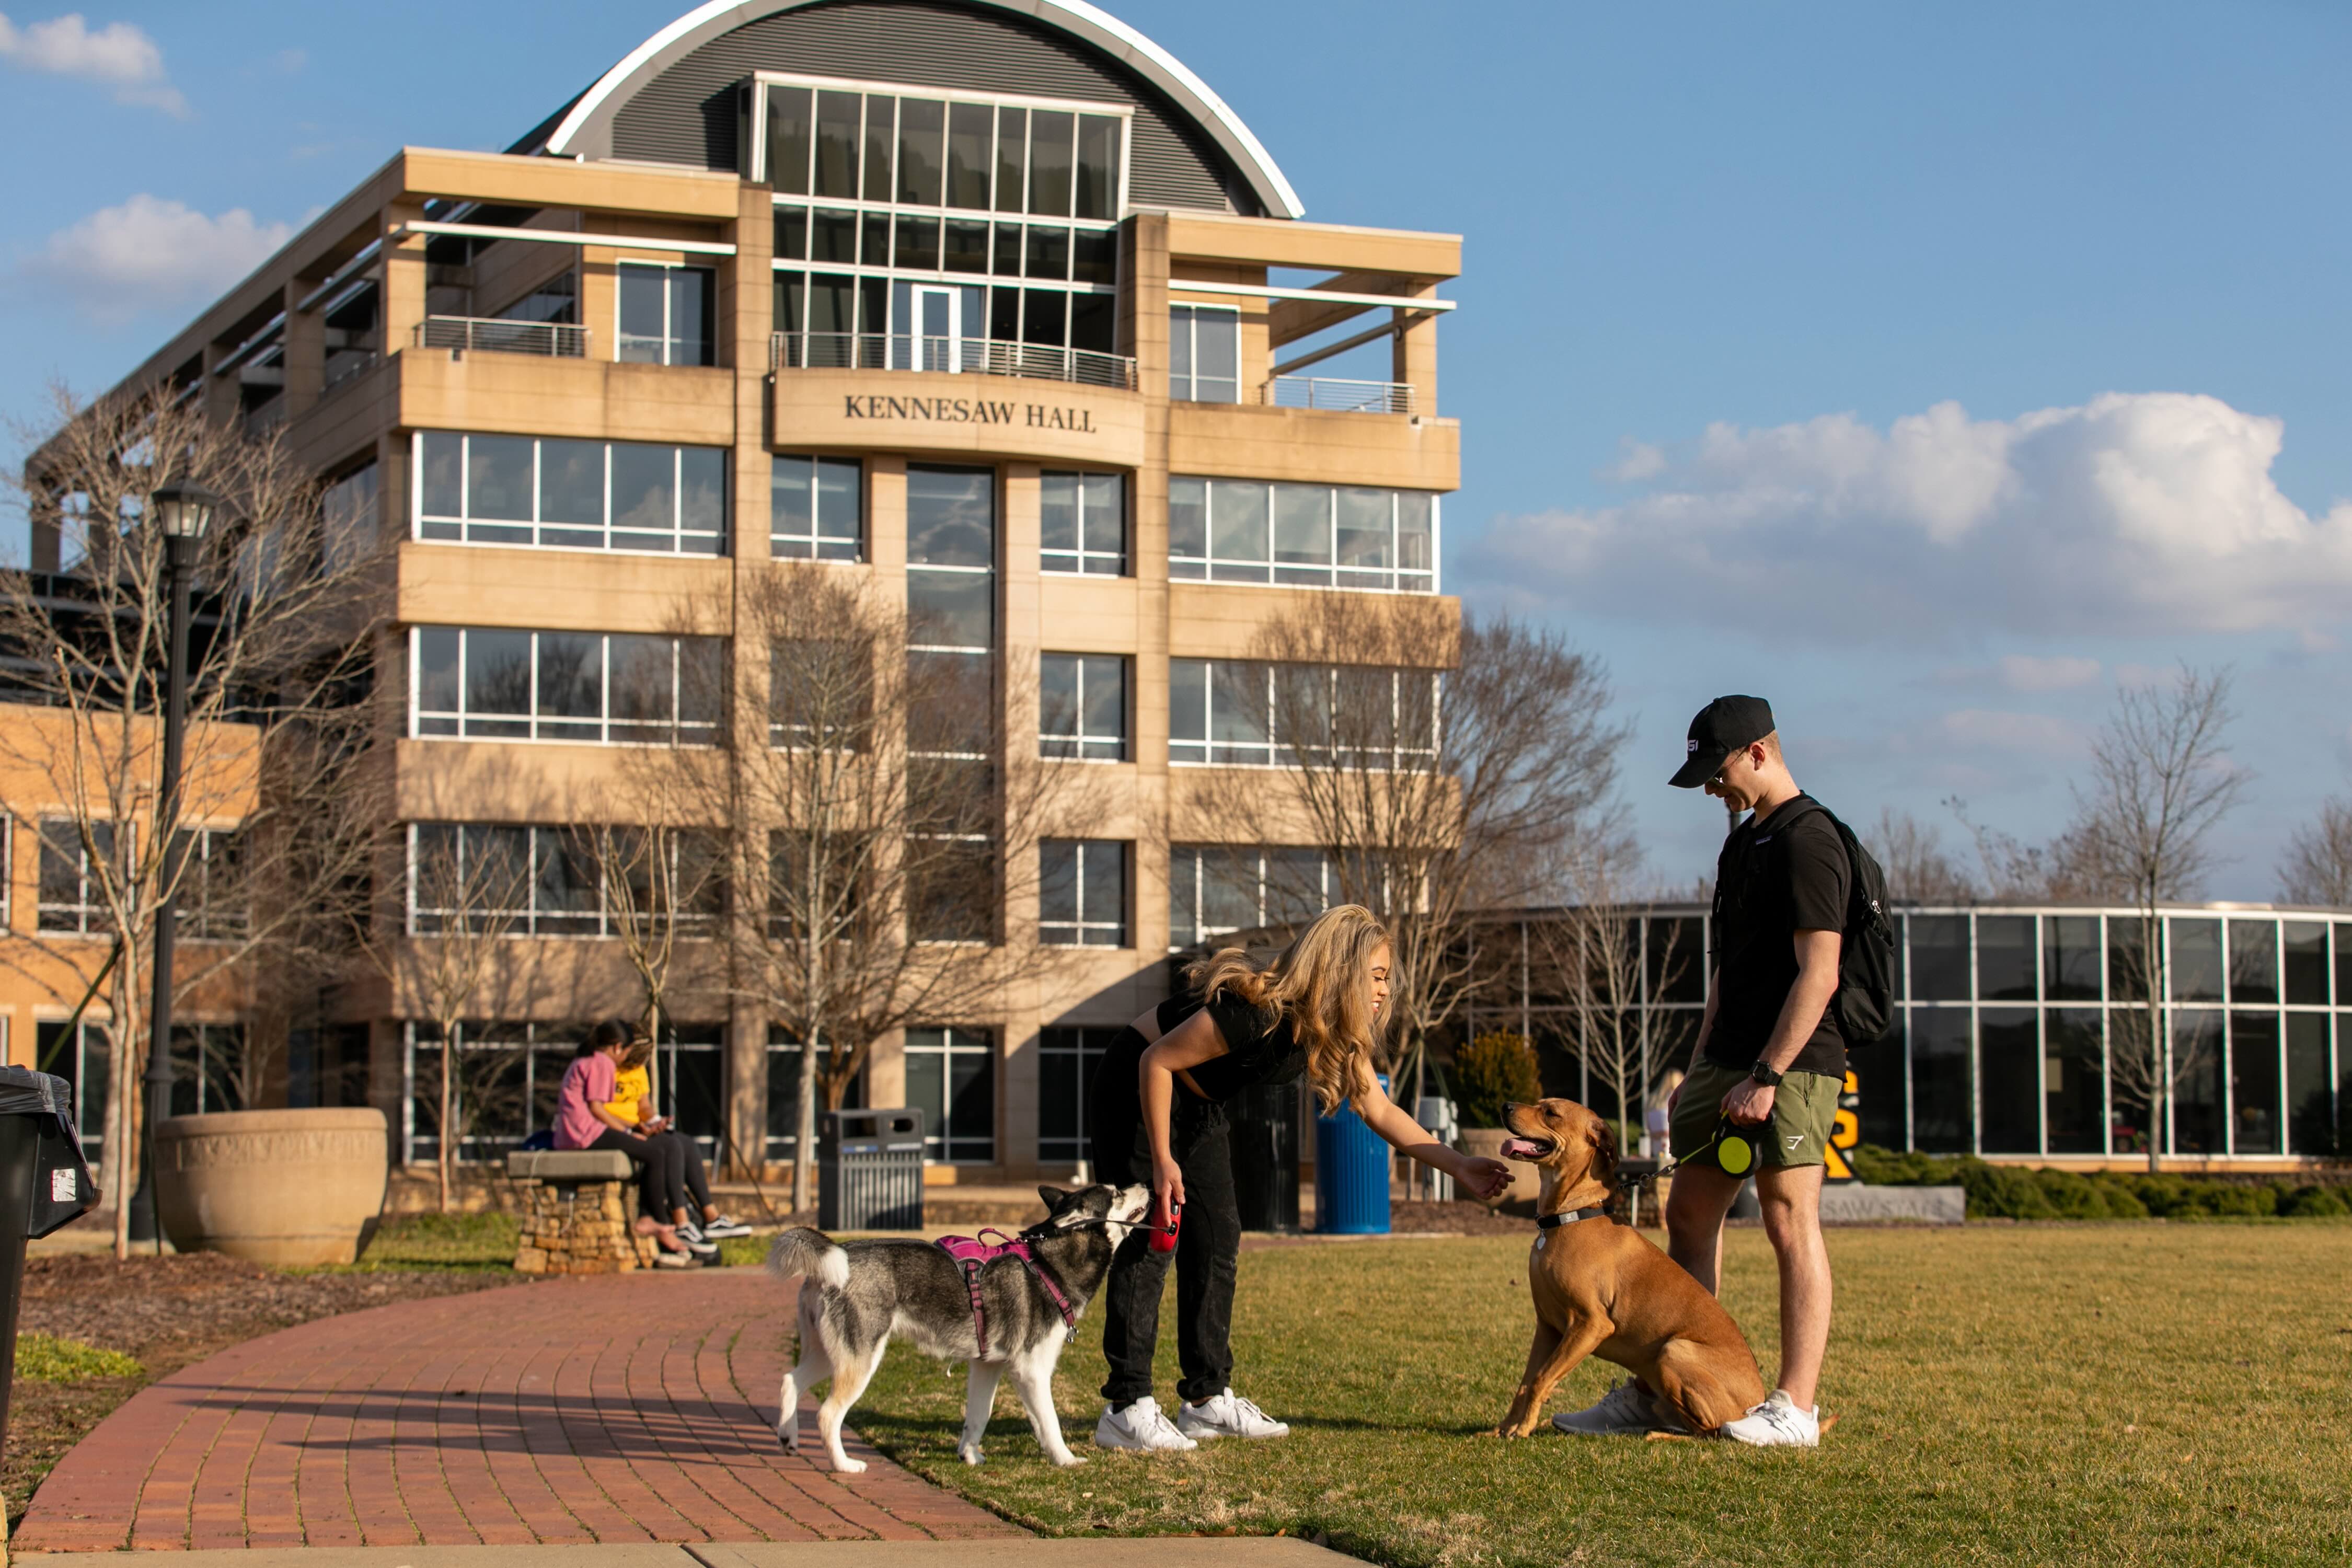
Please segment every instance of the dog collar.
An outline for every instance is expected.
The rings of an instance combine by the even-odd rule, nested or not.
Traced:
[[[1538,1250],[1542,1250],[1547,1237],[1546,1233],[1580,1221],[1605,1216],[1608,1211],[1604,1206],[1591,1206],[1572,1210],[1561,1211],[1537,1218],[1538,1234],[1536,1245]]]

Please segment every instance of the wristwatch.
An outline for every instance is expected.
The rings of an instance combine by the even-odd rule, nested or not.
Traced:
[[[1760,1058],[1752,1066],[1749,1076],[1753,1081],[1767,1087],[1777,1087],[1783,1081],[1784,1073],[1769,1068]]]

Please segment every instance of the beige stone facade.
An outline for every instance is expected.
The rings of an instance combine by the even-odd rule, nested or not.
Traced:
[[[1106,809],[1087,832],[1127,846],[1122,945],[1080,949],[982,1016],[938,1019],[987,1044],[989,1126],[961,1126],[934,1180],[1011,1180],[1067,1170],[1071,1145],[1058,1123],[1040,1145],[1045,1031],[1118,1026],[1163,995],[1171,945],[1171,842],[1216,842],[1170,759],[1170,660],[1234,658],[1301,594],[1350,591],[1234,581],[1215,563],[1171,572],[1171,477],[1394,490],[1425,512],[1427,568],[1412,589],[1433,593],[1436,500],[1459,485],[1460,434],[1439,403],[1434,336],[1461,255],[1457,237],[1309,223],[1256,142],[1181,66],[1101,19],[1045,5],[861,4],[816,11],[787,3],[703,8],[623,62],[555,127],[504,155],[405,148],[151,358],[125,385],[174,382],[221,416],[282,427],[302,461],[330,479],[372,468],[380,527],[400,540],[384,677],[400,696],[399,804],[413,821],[593,822],[626,759],[611,742],[434,735],[418,717],[409,627],[666,634],[734,583],[772,571],[772,466],[785,457],[854,458],[861,465],[856,558],[824,566],[905,595],[909,468],[986,468],[994,477],[993,657],[1026,673],[1045,653],[1114,655],[1127,662],[1124,761],[1053,763],[1093,769]],[[683,107],[673,111],[744,167],[698,167],[661,110],[667,83],[772,109],[765,147],[790,147],[786,93],[855,81],[872,116],[901,100],[900,137],[914,137],[936,96],[957,126],[995,137],[998,191],[985,211],[901,199],[922,168],[901,153],[900,190],[841,201],[866,225],[896,203],[901,247],[885,266],[851,266],[875,345],[776,317],[785,276],[838,289],[819,260],[776,254],[787,208],[828,222],[824,195],[751,180],[744,135]],[[725,529],[716,554],[434,537],[425,524],[424,437],[514,437],[723,451]],[[1115,237],[1115,283],[1067,290],[1110,305],[1100,347],[1047,341],[1053,290],[908,262],[908,209],[998,235],[1028,222],[1030,269],[1055,232]],[[767,1021],[709,974],[679,993],[676,1011],[719,1056],[692,1065],[731,1157],[779,1155],[765,1129]],[[634,1007],[633,983],[614,942],[568,936],[512,939],[530,1021],[553,1050],[564,1025]],[[1122,572],[1049,573],[1041,560],[1045,475],[1114,474],[1125,499]],[[1063,118],[1125,129],[1108,211],[1040,226]],[[373,998],[371,1098],[392,1116],[395,1158],[430,1159],[409,1112],[408,996]],[[694,269],[708,298],[709,347],[670,318],[669,337],[623,331],[652,267]],[[1377,379],[1313,384],[1285,363],[1354,332],[1387,345]],[[1227,351],[1171,342],[1171,321],[1192,306],[1236,361],[1227,377],[1181,383],[1183,357]],[[867,1105],[920,1102],[899,1040],[878,1047],[862,1089]],[[907,29],[904,75],[838,65],[843,28],[885,51]],[[1033,122],[1027,212],[1008,211],[1006,147]],[[888,307],[943,311],[949,369],[901,368],[940,340]],[[1035,700],[1007,697],[1001,726],[1014,745],[1037,744]],[[1003,942],[1037,942],[1035,895],[1002,913]],[[928,46],[971,27],[952,81]],[[1018,348],[995,334],[1016,292],[1029,300]],[[539,289],[553,321],[515,310]]]

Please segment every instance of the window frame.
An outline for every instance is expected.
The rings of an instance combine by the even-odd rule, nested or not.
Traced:
[[[1040,897],[1038,942],[1042,947],[1115,950],[1133,947],[1132,907],[1134,845],[1131,840],[1073,839],[1045,837],[1038,843]],[[1053,918],[1045,909],[1045,890],[1055,879],[1047,865],[1047,858],[1063,848],[1070,852],[1069,885],[1072,897],[1072,918],[1066,921]],[[1088,866],[1099,857],[1115,862],[1117,877],[1116,910],[1108,919],[1089,909],[1087,897]],[[1108,934],[1109,941],[1090,940],[1094,934]],[[1047,932],[1067,931],[1066,940]]]
[[[71,816],[46,815],[33,819],[40,860],[45,863],[52,853],[61,856],[68,852],[64,837],[52,842],[52,824],[69,836],[78,898],[74,903],[56,903],[44,897],[47,866],[37,863],[36,889],[36,931],[56,935],[103,935],[109,931],[110,918],[101,891],[93,899],[94,880],[89,849],[81,836],[79,819]],[[138,826],[108,821],[103,825],[110,834],[131,834],[128,850],[136,855]],[[52,911],[71,913],[72,924],[51,923]]]
[[[409,626],[407,642],[407,739],[445,742],[662,747],[704,747],[720,744],[724,725],[719,718],[688,723],[679,714],[685,691],[684,658],[688,642],[712,644],[721,660],[728,657],[725,637],[686,637],[664,633],[614,633],[561,628],[456,626],[419,623]],[[635,732],[654,731],[656,724],[613,718],[611,640],[615,636],[639,636],[668,641],[671,648],[670,716],[667,737]],[[528,635],[532,640],[530,681],[531,710],[528,714],[471,714],[463,707],[468,689],[470,633],[478,632]],[[577,716],[541,716],[539,712],[541,638],[547,636],[594,637],[600,655],[600,714],[593,720]],[[461,706],[453,712],[424,709],[421,698],[421,640],[426,631],[455,631],[460,636],[457,687]],[[537,733],[542,724],[583,726],[592,723],[601,731],[597,737]],[[469,724],[526,724],[530,734],[471,733]],[[455,730],[428,732],[422,727],[427,721],[455,724]]]
[[[603,521],[598,524],[546,521],[538,517],[543,503],[543,447],[546,440],[568,438],[436,428],[415,430],[410,437],[409,538],[415,542],[442,546],[571,551],[579,552],[700,560],[725,560],[730,549],[733,483],[729,448],[657,442],[596,441],[603,453]],[[614,448],[617,446],[667,447],[671,453],[671,548],[664,550],[613,543],[615,534],[657,534],[660,528],[619,528],[614,517]],[[470,515],[471,441],[475,437],[529,440],[532,447],[531,518],[477,519]],[[425,511],[425,445],[430,437],[452,437],[459,442],[457,488],[461,515],[455,517]],[[690,450],[718,454],[721,487],[717,530],[687,527],[685,454]],[[469,538],[475,526],[529,530],[530,541]],[[599,532],[605,542],[597,545],[541,539],[550,530],[573,534]],[[456,538],[426,532],[430,524],[457,527]],[[708,541],[708,548],[688,548],[688,542]]]
[[[866,560],[866,526],[870,510],[866,464],[862,457],[841,457],[824,454],[774,451],[771,453],[769,545],[770,559],[862,563]],[[825,492],[819,481],[825,465],[847,467],[855,471],[853,531],[846,539],[847,553],[827,552],[827,547],[844,544],[841,535],[827,535],[822,499]],[[779,464],[803,463],[808,465],[810,534],[801,535],[780,531],[774,500],[778,490]],[[805,552],[778,549],[780,545],[807,546]]]
[[[1430,709],[1433,726],[1442,724],[1443,670],[1422,671],[1378,666],[1297,666],[1259,660],[1177,658],[1169,659],[1169,764],[1172,767],[1211,766],[1285,768],[1297,766],[1297,752],[1304,749],[1277,731],[1277,686],[1287,672],[1302,672],[1326,679],[1336,710],[1339,675],[1343,671],[1387,675],[1390,679],[1392,713],[1402,714],[1404,680],[1425,675],[1438,690]],[[1257,716],[1265,741],[1235,742],[1217,740],[1219,692],[1231,689],[1217,679],[1219,666],[1236,666],[1263,671],[1264,707]],[[1436,765],[1441,735],[1433,731],[1426,747],[1393,747],[1386,767],[1367,768],[1356,758],[1332,764],[1328,747],[1318,749],[1318,763],[1372,772],[1424,771]],[[1200,737],[1180,736],[1175,732],[1178,683],[1189,680],[1192,668],[1200,668],[1200,709],[1207,731]],[[1424,763],[1422,767],[1402,766],[1408,758]]]
[[[1170,952],[1181,952],[1237,931],[1256,930],[1283,922],[1276,909],[1270,869],[1275,853],[1318,854],[1322,907],[1328,908],[1335,889],[1335,869],[1328,857],[1313,846],[1249,845],[1185,842],[1170,844],[1169,886],[1171,905]],[[1246,858],[1252,861],[1257,919],[1246,925],[1209,925],[1203,919],[1210,883],[1209,859],[1213,856],[1234,861]],[[1189,873],[1191,912],[1188,924],[1176,920],[1179,897],[1184,890]],[[1187,929],[1193,932],[1190,941],[1179,940],[1179,931]]]
[[[1091,1161],[1091,1131],[1087,1123],[1094,1074],[1124,1026],[1116,1025],[1060,1025],[1042,1027],[1038,1039],[1040,1089],[1038,1104],[1037,1158],[1041,1164],[1080,1164]],[[1067,1132],[1047,1125],[1047,1104],[1055,1097],[1048,1087],[1058,1072],[1075,1073],[1071,1106],[1075,1126]]]
[[[925,1163],[989,1166],[997,1163],[999,1142],[996,1123],[1003,1111],[1001,1059],[992,1028],[966,1026],[909,1026],[904,1032],[901,1064],[910,1079],[918,1058],[939,1058],[940,1100],[946,1111],[936,1127],[926,1115]],[[990,1124],[983,1135],[969,1135],[951,1126],[954,1110],[952,1067],[956,1058],[980,1058],[986,1062],[991,1100]],[[917,1043],[918,1036],[939,1036],[939,1044]],[[906,1099],[914,1103],[918,1099],[910,1088]]]
[[[593,911],[539,908],[542,835],[552,837],[554,853],[562,853],[583,833],[595,831],[601,825],[580,825],[414,819],[403,824],[403,931],[410,938],[429,938],[438,933],[423,923],[421,919],[450,912],[422,908],[419,901],[420,834],[425,829],[456,829],[459,835],[459,855],[466,856],[465,835],[478,831],[523,832],[528,858],[527,900],[521,908],[495,911],[509,919],[505,936],[520,940],[613,940],[624,934],[602,881],[609,871],[602,863],[593,867],[598,879]],[[723,868],[705,885],[705,898],[716,906],[701,910],[679,910],[676,917],[679,941],[709,940],[719,935],[725,912],[726,888]],[[686,834],[675,832],[668,839],[674,878],[682,875],[677,863],[686,847]],[[560,922],[593,921],[593,929],[552,929]]]
[[[1072,480],[1078,543],[1074,551],[1053,550],[1043,544],[1043,529],[1040,534],[1040,574],[1046,576],[1131,577],[1130,552],[1132,501],[1129,473],[1118,470],[1045,469],[1040,473],[1041,516],[1045,501],[1045,486],[1052,480]],[[1087,502],[1086,479],[1109,478],[1116,483],[1119,499],[1118,549],[1114,552],[1093,549],[1088,546],[1088,523],[1091,509]],[[1066,558],[1071,564],[1055,564],[1055,558]],[[1109,562],[1108,570],[1096,563]]]
[[[1076,731],[1068,733],[1055,733],[1046,728],[1048,715],[1043,700],[1039,708],[1039,755],[1047,760],[1111,764],[1124,763],[1131,760],[1131,738],[1134,728],[1132,656],[1122,654],[1045,651],[1040,654],[1041,688],[1045,660],[1066,659],[1076,661]],[[1116,662],[1120,688],[1118,733],[1114,737],[1103,737],[1087,732],[1087,662],[1095,660]],[[1088,747],[1106,748],[1109,754],[1090,753]]]
[[[1241,313],[1238,305],[1181,300],[1170,303],[1170,400],[1234,406],[1242,403]],[[1233,396],[1203,396],[1199,394],[1203,382],[1218,382],[1223,378],[1205,377],[1200,373],[1199,329],[1205,317],[1231,322],[1234,334],[1234,361]],[[1177,340],[1181,331],[1182,338],[1182,381],[1179,382]],[[1171,280],[1171,289],[1181,290],[1181,280]]]
[[[1305,484],[1228,475],[1171,474],[1170,509],[1175,511],[1181,487],[1200,486],[1201,553],[1180,553],[1172,516],[1169,534],[1169,572],[1172,581],[1330,591],[1434,595],[1441,591],[1443,492],[1399,487]],[[1322,490],[1328,493],[1326,535],[1328,550],[1325,564],[1280,563],[1275,520],[1278,489]],[[1388,552],[1392,564],[1379,569],[1341,565],[1339,496],[1349,489],[1383,493],[1389,500]],[[1265,490],[1267,549],[1263,559],[1219,555],[1216,546],[1216,498],[1219,487],[1254,486]],[[1424,569],[1402,566],[1403,499],[1408,496],[1426,497],[1428,504],[1428,566]]]
[[[718,269],[706,264],[682,260],[646,259],[633,256],[630,259],[614,262],[614,363],[651,364],[667,368],[712,368],[719,364],[718,292]],[[643,334],[625,332],[622,326],[625,275],[633,270],[663,273],[663,331],[659,359],[635,358],[628,353],[629,344],[654,342]],[[703,277],[709,332],[700,342],[708,357],[689,362],[676,358],[681,341],[676,318],[677,301],[669,275],[682,272],[698,273]]]

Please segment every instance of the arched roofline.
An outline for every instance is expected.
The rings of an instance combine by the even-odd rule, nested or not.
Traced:
[[[1297,195],[1261,143],[1229,106],[1188,68],[1143,34],[1085,0],[963,0],[971,4],[1018,14],[1079,40],[1125,64],[1172,101],[1228,156],[1268,213],[1296,220],[1305,215]],[[569,156],[601,132],[608,145],[612,121],[630,95],[628,89],[653,77],[708,41],[762,18],[818,3],[814,0],[709,0],[657,32],[622,59],[575,101],[546,141],[547,152]]]

